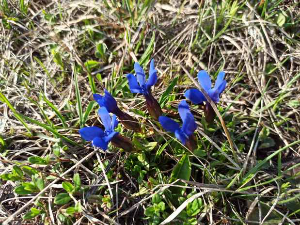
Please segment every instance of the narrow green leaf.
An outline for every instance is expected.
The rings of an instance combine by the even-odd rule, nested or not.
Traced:
[[[95,101],[91,101],[91,103],[90,101],[85,112],[83,116],[83,124],[85,124],[89,116],[93,109],[97,104]]]
[[[57,116],[61,121],[63,125],[63,127],[67,127],[66,120],[61,114],[57,108],[46,98],[47,97],[43,95],[43,99],[50,108],[54,111]]]
[[[178,79],[178,77],[176,77],[167,88],[163,94],[161,96],[159,100],[159,102],[162,108],[164,107],[168,100],[170,94],[177,83]]]
[[[13,113],[16,118],[17,119],[21,122],[30,134],[32,134],[32,133],[27,124],[23,119],[21,116],[21,113],[20,115],[9,101],[2,93],[0,90],[0,101],[1,101],[7,104],[7,105]]]
[[[77,72],[75,71],[74,75],[75,91],[77,106],[78,113],[79,115],[79,119],[80,127],[82,128],[84,125],[83,120],[84,122],[83,117],[83,113],[81,99],[79,87],[78,85]]]
[[[53,128],[40,122],[23,115],[22,114],[22,118],[26,119],[26,120],[39,126],[56,135],[60,138],[64,140],[73,145],[78,146],[78,144],[77,143],[62,135],[56,131],[57,130]]]
[[[75,175],[74,173],[73,180],[75,186],[75,190],[79,190],[81,186],[81,182],[80,177],[78,173],[76,173]]]
[[[274,152],[270,155],[260,162],[247,173],[241,183],[242,184],[239,190],[253,178],[258,171],[264,164],[270,160],[275,156],[281,152],[292,146],[297,144],[300,143],[300,140],[299,140],[290,144],[285,146],[286,147],[281,148]]]
[[[141,57],[139,61],[139,64],[142,65],[147,61],[149,60],[151,55],[153,51],[155,40],[155,32],[153,32],[152,37],[149,44],[148,45],[148,46],[144,53]]]

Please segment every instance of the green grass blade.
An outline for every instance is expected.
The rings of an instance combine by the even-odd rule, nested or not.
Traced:
[[[66,120],[61,114],[57,108],[57,107],[54,106],[46,97],[47,96],[43,96],[43,99],[50,108],[54,111],[57,116],[61,121],[63,125],[64,129],[65,128],[67,127]]]
[[[79,121],[80,127],[83,127],[84,125],[83,121],[84,121],[83,117],[83,113],[81,99],[80,92],[79,88],[78,83],[77,71],[76,70],[74,74],[75,90],[76,98],[78,114],[79,114]]]
[[[31,130],[30,129],[27,124],[20,115],[9,101],[0,90],[0,101],[1,101],[7,104],[7,105],[13,113],[16,119],[17,119],[23,124],[27,131],[31,133],[32,134]]]

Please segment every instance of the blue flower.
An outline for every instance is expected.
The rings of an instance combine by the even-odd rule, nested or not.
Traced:
[[[188,140],[190,136],[192,136],[197,127],[197,125],[193,116],[191,112],[190,111],[189,107],[185,100],[181,101],[178,107],[178,111],[183,123],[182,127],[176,122],[173,120],[165,116],[161,116],[159,117],[159,121],[163,128],[168,131],[174,133],[177,139],[179,140],[185,145]]]
[[[106,107],[109,113],[110,112],[115,114],[118,109],[117,103],[113,96],[105,89],[105,94],[104,96],[97,94],[93,94],[94,99],[100,106],[101,107]]]
[[[107,150],[108,144],[115,135],[118,135],[118,132],[115,132],[114,130],[118,124],[117,116],[113,115],[111,119],[111,117],[109,113],[105,107],[101,107],[98,112],[105,128],[105,131],[98,127],[93,126],[91,127],[85,127],[80,129],[79,132],[82,138],[86,140],[87,141],[92,141],[92,144],[96,147],[98,147],[104,150]]]
[[[214,88],[212,88],[211,80],[208,74],[205,70],[201,70],[198,74],[198,80],[200,84],[207,93],[212,100],[212,101],[216,103],[219,102],[219,98],[220,94],[224,91],[225,88],[227,83],[225,79],[224,81],[225,72],[220,72],[217,77]],[[185,97],[190,100],[193,104],[200,104],[207,100],[201,91],[197,89],[190,89],[184,93]]]
[[[135,62],[134,67],[136,73],[136,77],[132,74],[128,74],[127,77],[129,84],[130,89],[132,93],[139,93],[144,95],[145,96],[149,95],[151,92],[150,87],[151,89],[151,86],[155,85],[157,81],[157,70],[155,70],[154,62],[153,58],[150,63],[150,66],[149,77],[147,81],[146,80],[145,72],[139,64],[140,63]]]

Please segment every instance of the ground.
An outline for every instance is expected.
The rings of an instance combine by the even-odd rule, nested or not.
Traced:
[[[5,224],[205,224],[299,224],[300,218],[299,184],[300,146],[300,11],[298,1],[271,0],[251,1],[160,0],[82,1],[16,1],[2,0],[0,4],[1,31],[0,54],[0,221]],[[152,94],[159,103],[165,115],[181,123],[177,108],[189,88],[197,88],[197,73],[204,69],[211,75],[213,85],[219,72],[224,71],[227,85],[215,107],[220,114],[210,124],[205,120],[204,105],[195,105],[187,101],[197,123],[197,129],[194,134],[198,146],[191,150],[182,145],[173,135],[162,128],[158,121],[150,117],[143,95],[130,93],[126,75],[134,72],[134,62],[139,62],[148,76],[150,59],[154,59],[158,80],[152,88]],[[130,140],[136,151],[130,152],[110,144],[107,151],[92,147],[91,142],[83,140],[78,132],[80,128],[91,126],[103,127],[97,112],[99,107],[92,97],[94,93],[103,94],[106,88],[117,100],[119,108],[137,120],[142,128],[142,133],[130,131],[121,124],[115,129]]]

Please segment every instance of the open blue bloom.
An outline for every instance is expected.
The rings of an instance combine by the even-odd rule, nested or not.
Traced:
[[[197,125],[193,116],[191,112],[190,111],[189,107],[185,100],[184,100],[182,101],[181,101],[178,107],[178,111],[183,123],[182,127],[181,128],[179,124],[173,120],[165,116],[161,116],[159,117],[159,121],[163,128],[168,131],[174,133],[176,138],[182,142],[185,145],[190,136],[193,135],[193,134],[197,127]]]
[[[117,103],[113,96],[106,90],[105,89],[105,94],[104,96],[97,94],[93,94],[94,100],[101,106],[99,107],[104,107],[106,108],[108,112],[115,114],[123,125],[128,129],[133,130],[137,132],[141,132],[141,128],[138,122],[138,121],[128,114],[122,111],[117,105]]]
[[[135,62],[134,67],[136,73],[136,77],[132,74],[128,74],[127,77],[129,84],[130,89],[132,93],[139,93],[144,95],[145,96],[149,95],[151,92],[150,87],[151,89],[151,86],[155,85],[157,81],[157,70],[155,70],[154,62],[153,58],[150,63],[149,77],[147,81],[146,80],[146,76],[144,71],[140,65],[138,64],[140,63]]]
[[[212,101],[216,103],[219,102],[219,98],[220,94],[224,91],[225,88],[227,83],[225,79],[224,81],[225,72],[220,72],[217,77],[214,88],[212,88],[211,80],[208,74],[205,70],[201,70],[198,74],[198,80],[200,84],[207,93],[212,100]],[[204,102],[205,101],[207,101],[204,95],[200,90],[196,89],[189,89],[184,94],[186,98],[190,100],[193,104],[200,104]]]
[[[98,147],[104,150],[107,150],[108,144],[114,136],[118,134],[119,133],[114,131],[114,130],[118,124],[118,121],[116,115],[110,116],[109,113],[105,107],[101,107],[98,112],[105,128],[104,132],[101,128],[93,126],[91,127],[85,127],[80,129],[79,132],[82,138],[86,140],[87,141],[92,141],[92,144],[96,147]]]
[[[118,109],[117,103],[113,96],[105,89],[105,94],[104,96],[97,94],[93,94],[94,99],[100,106],[101,107],[107,107],[105,108],[109,111],[107,112],[115,113]]]

